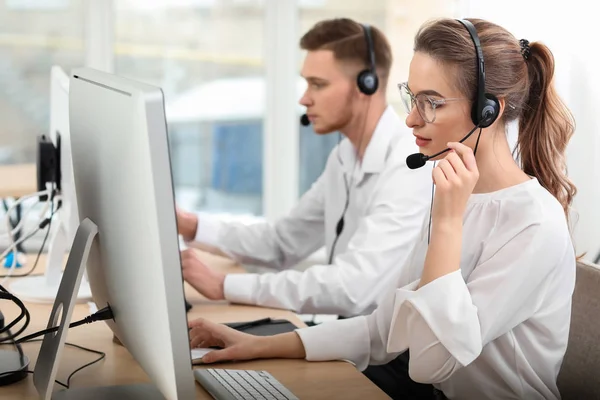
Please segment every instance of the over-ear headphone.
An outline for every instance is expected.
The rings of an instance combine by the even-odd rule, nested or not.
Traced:
[[[376,72],[375,52],[372,38],[370,25],[366,24],[361,24],[363,29],[367,46],[369,68],[361,71],[357,77],[357,84],[360,91],[367,95],[373,95],[377,90],[379,81]]]
[[[469,20],[457,20],[465,26],[469,33],[474,44],[476,52],[478,75],[477,96],[472,108],[471,117],[474,124],[480,128],[487,128],[497,119],[500,109],[499,100],[493,95],[485,92],[485,66],[483,53],[478,35],[474,26]]]
[[[372,38],[370,25],[366,24],[361,24],[364,34],[367,46],[368,60],[368,68],[361,71],[357,77],[357,86],[362,93],[366,95],[372,95],[377,91],[379,84],[379,80],[376,71],[376,63],[374,46]],[[307,115],[303,114],[300,120],[301,125],[305,126],[309,126],[310,122]]]

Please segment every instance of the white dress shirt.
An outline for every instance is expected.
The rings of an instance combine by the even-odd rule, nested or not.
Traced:
[[[406,350],[410,350],[409,375],[417,382],[432,383],[450,399],[560,399],[556,381],[568,341],[572,294],[574,289],[576,265],[574,250],[562,207],[554,197],[542,187],[535,178],[527,182],[492,193],[474,194],[470,197],[464,217],[460,270],[445,275],[418,289],[427,247],[427,228],[423,233],[422,239],[407,267],[401,268],[401,275],[396,287],[372,315],[325,323],[315,327],[298,330],[305,347],[308,360],[346,359],[352,362],[362,371],[368,366],[387,363]]]
[[[271,267],[283,271],[274,273],[227,275],[224,286],[226,299],[233,302],[287,309],[306,314],[335,314],[349,316],[368,314],[374,310],[386,285],[397,280],[398,265],[404,265],[418,240],[423,222],[429,211],[432,187],[431,166],[411,171],[406,165],[406,156],[418,151],[413,134],[389,105],[380,119],[365,151],[362,164],[357,162],[353,145],[346,139],[333,149],[322,174],[289,215],[273,223],[259,223],[248,225],[222,222],[209,214],[199,213],[196,240],[216,247],[240,262]],[[350,187],[350,202],[344,218],[344,228],[335,247],[335,256],[331,265],[315,265],[302,272],[290,268],[324,246],[329,255],[336,235],[335,231],[346,202],[346,181]]]

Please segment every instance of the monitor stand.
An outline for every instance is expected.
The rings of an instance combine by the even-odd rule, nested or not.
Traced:
[[[60,284],[47,327],[50,328],[58,325],[60,329],[54,334],[45,334],[39,353],[33,376],[34,384],[42,400],[113,400],[117,399],[146,400],[165,400],[165,398],[155,386],[150,384],[140,384],[68,389],[52,393],[56,374],[59,366],[61,354],[64,347],[73,311],[89,254],[94,240],[98,233],[98,226],[87,217],[79,224]],[[98,305],[99,309],[105,305]]]

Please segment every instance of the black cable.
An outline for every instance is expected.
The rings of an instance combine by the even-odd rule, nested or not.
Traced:
[[[74,322],[69,325],[69,328],[73,328],[82,325],[104,320],[113,319],[113,314],[110,306],[106,306],[100,310],[78,321]],[[61,327],[56,326],[54,327],[45,329],[26,336],[21,338],[17,340],[17,343],[21,343],[26,342],[36,337],[51,333],[58,331]]]
[[[427,243],[429,246],[430,240],[431,227],[432,219],[432,215],[434,196],[434,189],[435,185],[432,181],[431,199],[430,206],[430,210],[428,228],[428,232]],[[437,161],[434,161],[433,169],[434,168],[435,168]]]
[[[328,262],[328,265],[331,265],[333,262],[334,253],[337,242],[343,230],[344,224],[344,217],[349,205],[349,190],[347,193],[345,206],[343,210],[342,214],[337,224],[336,225],[336,235],[332,244],[330,255]]]
[[[30,340],[36,337],[51,333],[58,331],[60,327],[54,327],[45,329],[23,337],[17,340],[16,338],[28,327],[30,320],[30,315],[28,310],[21,300],[7,291],[1,284],[0,286],[0,299],[7,299],[13,301],[21,310],[21,314],[10,323],[0,330],[0,333],[8,332],[15,325],[24,317],[25,321],[24,325],[14,334],[8,334],[6,338],[1,339],[0,344],[9,340],[16,340],[16,343],[22,343]],[[71,328],[86,324],[104,320],[113,319],[113,314],[109,305],[95,313],[80,320],[72,323],[68,326]]]
[[[67,377],[67,381],[66,386],[68,389],[70,386],[70,382],[72,378],[76,373],[105,359],[106,353],[99,351],[87,348],[76,344],[66,343],[66,344],[80,349],[86,351],[99,355],[100,356],[96,359],[80,367],[75,370]],[[58,382],[60,385],[65,385],[59,382]]]
[[[16,340],[17,337],[28,327],[30,320],[30,315],[28,310],[21,300],[9,292],[4,286],[0,284],[0,299],[7,299],[12,301],[21,309],[21,314],[12,321],[12,322],[0,329],[0,333],[6,332],[7,336],[0,341],[0,346],[10,340],[16,348],[23,360],[24,354],[22,350],[21,343],[41,342],[44,339],[34,339],[35,337],[57,331],[60,327],[55,327],[43,330]],[[84,369],[101,361],[106,357],[106,353],[71,343],[65,342],[66,345],[99,355],[100,357],[74,370],[67,378],[66,384],[57,380],[54,381],[65,388],[69,388],[71,380],[76,373]],[[112,309],[108,306],[85,318],[70,324],[68,328],[80,326],[84,324],[113,318]],[[9,330],[16,324],[25,317],[25,323],[14,335]],[[50,226],[52,217],[56,210],[53,209],[50,217],[46,219],[48,226]],[[22,371],[7,371],[9,372],[0,373],[0,377],[17,372]],[[43,242],[35,262],[37,263],[44,244]],[[26,373],[33,373],[33,371],[27,370]],[[61,207],[60,201],[57,210]],[[44,242],[48,236],[47,232]]]
[[[335,247],[344,227],[344,219],[349,205],[351,188],[354,183],[354,178],[356,167],[360,159],[362,160],[360,154],[362,147],[368,117],[371,104],[371,98],[369,98],[361,131],[362,132],[356,151],[356,155],[351,173],[351,179],[349,185],[344,172],[344,182],[346,186],[346,202],[340,218],[336,225],[336,235],[332,244],[328,261],[329,266],[333,263],[333,259],[335,255]],[[337,156],[341,165],[344,165],[339,155],[339,147],[340,140],[338,140]],[[314,322],[314,316],[312,321]],[[364,156],[363,152],[362,156]],[[340,137],[341,139],[341,132]]]
[[[35,259],[34,264],[30,270],[26,273],[19,275],[19,277],[23,277],[31,274],[36,268],[51,230],[51,226],[53,218],[56,212],[60,209],[62,205],[62,201],[59,200],[56,209],[54,209],[54,200],[53,202],[54,195],[54,191],[51,200],[50,198],[51,204],[51,213],[49,217],[42,222],[48,221],[46,233],[37,254]],[[40,224],[40,229],[43,229],[42,224]]]
[[[427,242],[429,246],[430,240],[431,227],[432,219],[432,214],[434,195],[434,185],[432,182],[432,193],[431,198],[430,213],[429,217],[428,234]],[[480,128],[475,147],[474,148],[473,154],[475,157],[477,150],[482,131],[482,128]],[[437,161],[434,161],[434,165],[433,168],[435,168],[436,164]]]
[[[55,380],[56,383],[68,389],[70,386],[70,382],[74,375],[78,372],[92,365],[97,363],[106,358],[106,353],[99,351],[87,348],[82,346],[67,342],[65,342],[65,346],[66,345],[80,349],[101,356],[96,359],[78,368],[71,373],[67,378],[67,383],[64,383],[58,380]],[[0,373],[0,377],[10,374],[20,371],[10,371],[8,372]],[[27,342],[28,343],[36,342],[40,342],[44,339],[35,339]],[[33,374],[35,371],[28,370],[25,372]]]
[[[8,340],[13,340],[19,335],[28,327],[30,320],[30,315],[28,310],[21,300],[7,291],[1,284],[0,287],[0,299],[5,299],[13,301],[21,310],[21,314],[15,318],[12,322],[0,329],[0,334],[8,331],[25,317],[24,325],[14,334],[9,334],[7,338],[0,340],[0,343],[4,342]]]
[[[354,179],[356,167],[359,161],[361,151],[368,117],[371,104],[371,98],[369,98],[367,105],[365,116],[362,126],[361,133],[362,133],[356,150],[356,155],[351,173],[351,179],[349,185],[344,172],[344,182],[346,186],[346,202],[340,218],[336,225],[335,235],[328,258],[328,265],[332,265],[335,254],[335,248],[343,230],[345,222],[344,220],[350,201],[350,191],[354,183]],[[312,314],[311,322],[310,320],[307,325],[316,325],[315,319],[317,314]],[[339,155],[340,140],[338,140],[337,154],[338,160],[343,167],[343,163]],[[341,138],[341,132],[339,137]],[[362,156],[364,156],[363,152]]]
[[[55,327],[43,330],[16,340],[16,337],[26,329],[30,320],[30,315],[24,304],[15,296],[10,293],[0,284],[0,298],[9,299],[16,303],[21,309],[26,319],[24,326],[15,334],[10,333],[10,328],[20,321],[23,317],[18,317],[11,323],[0,330],[0,332],[8,332],[7,336],[0,341],[0,345],[4,344],[8,341],[15,345],[22,358],[24,355],[21,347],[21,343],[28,343],[41,341],[44,339],[34,339],[35,337],[50,333],[57,331],[60,327]],[[70,324],[68,328],[80,326],[84,324],[114,318],[110,306],[108,306],[83,319]],[[66,384],[56,380],[56,382],[66,388],[69,388],[70,382],[73,376],[78,372],[100,361],[105,358],[106,353],[91,349],[78,345],[66,342],[65,344],[86,351],[99,355],[100,357],[78,368],[69,375]],[[0,377],[4,375],[20,371],[11,371],[9,372],[0,373]],[[25,371],[28,373],[33,373],[33,371]]]
[[[344,223],[344,217],[347,210],[349,204],[350,190],[346,177],[344,172],[344,181],[346,192],[346,200],[344,208],[341,214],[340,218],[336,224],[335,237],[330,250],[328,260],[328,265],[332,264],[336,246],[340,235],[343,229]],[[340,156],[339,151],[341,140],[341,132],[338,132],[338,141],[337,150],[336,154],[340,165],[343,166],[343,162]],[[353,171],[356,165],[356,159],[354,164]],[[314,316],[313,319],[314,322]]]
[[[14,340],[27,329],[30,322],[30,315],[28,310],[20,299],[8,292],[9,291],[0,284],[0,298],[11,300],[20,308],[21,312],[13,321],[1,329],[0,330],[0,334],[8,331],[25,317],[25,321],[23,325],[15,334],[9,333],[8,336],[0,341],[2,343],[8,340]],[[42,245],[39,250],[36,260],[32,269],[25,274],[9,275],[12,277],[22,277],[30,274],[36,267],[48,236],[50,229],[52,219],[55,213],[62,206],[60,201],[55,211],[54,206],[54,201],[55,191],[52,191],[50,200],[51,204],[51,215],[43,221],[40,224],[38,228],[32,235],[40,229],[48,226],[48,229]]]
[[[476,143],[473,153],[474,157],[476,154],[478,146],[482,131],[483,128],[480,128],[480,129]]]
[[[54,201],[53,203],[54,193],[51,199],[51,212],[50,216],[44,219],[39,225],[34,232],[27,236],[26,240],[33,236],[42,229],[47,228],[45,236],[39,249],[35,260],[33,265],[30,270],[24,273],[20,274],[6,274],[0,275],[0,278],[17,278],[22,277],[31,276],[32,272],[36,269],[45,245],[50,233],[52,220],[56,212],[60,209],[62,205],[61,201],[58,202],[56,209],[54,209]]]

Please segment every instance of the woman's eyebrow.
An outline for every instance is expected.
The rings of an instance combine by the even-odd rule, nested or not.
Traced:
[[[416,94],[422,94],[436,96],[441,97],[445,97],[438,92],[434,90],[430,89],[426,90],[420,91]]]

